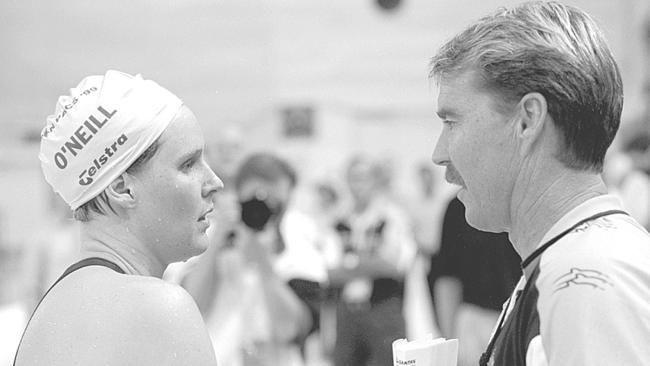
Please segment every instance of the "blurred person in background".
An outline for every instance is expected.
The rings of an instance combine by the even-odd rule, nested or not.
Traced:
[[[329,269],[339,266],[343,251],[341,240],[337,230],[337,226],[345,215],[346,209],[343,194],[340,187],[331,181],[323,180],[313,185],[313,189],[314,201],[313,208],[308,211],[308,215],[314,220],[318,228],[319,236],[318,244],[319,250],[325,257],[327,268]]]
[[[506,305],[480,363],[504,366],[543,365],[649,365],[650,357],[650,238],[648,232],[622,209],[618,199],[608,194],[601,175],[605,154],[618,130],[623,102],[623,87],[617,65],[600,30],[590,16],[579,9],[556,2],[536,1],[502,9],[475,22],[442,46],[432,60],[430,75],[439,83],[438,114],[443,122],[443,129],[433,153],[433,162],[446,167],[446,180],[461,187],[458,197],[465,207],[467,223],[478,229],[493,232],[508,232],[510,241],[522,259],[523,276]]]
[[[39,159],[46,180],[72,209],[81,229],[81,260],[69,267],[46,293],[29,320],[15,358],[15,365],[188,365],[215,365],[216,359],[204,323],[194,301],[184,289],[160,280],[167,265],[202,253],[209,246],[206,231],[210,224],[206,217],[213,209],[213,197],[223,184],[204,161],[204,138],[196,118],[180,99],[153,81],[111,70],[102,75],[85,77],[68,95],[59,97],[54,115],[50,116],[42,132]]]
[[[15,355],[15,351],[19,343],[22,332],[28,320],[28,311],[32,307],[31,294],[25,293],[31,288],[25,268],[25,259],[28,257],[25,252],[25,246],[13,243],[6,236],[6,231],[2,214],[0,213],[0,336],[0,366],[7,366],[11,365]]]
[[[416,329],[406,334],[411,338],[417,337],[430,332],[436,336],[440,334],[439,326],[435,319],[433,281],[435,280],[436,258],[440,245],[440,230],[442,226],[442,219],[446,203],[446,197],[450,194],[442,184],[442,178],[437,175],[436,168],[430,162],[419,162],[415,168],[415,175],[414,194],[409,201],[409,212],[412,219],[414,235],[418,249],[417,259],[409,274],[413,280],[407,283],[418,283],[422,281],[419,277],[424,277],[423,286],[428,290],[424,293],[418,289],[413,295],[408,297],[410,302],[417,305],[420,309],[407,311],[405,315],[420,313],[422,319],[409,322],[417,325]],[[421,309],[429,309],[425,312]]]
[[[312,210],[314,215],[324,227],[331,229],[335,228],[336,224],[344,213],[345,208],[343,206],[344,199],[340,191],[335,184],[323,179],[313,185],[314,206]]]
[[[197,300],[202,310],[221,364],[249,366],[258,365],[303,365],[305,361],[303,350],[308,337],[318,329],[321,294],[321,283],[328,281],[324,256],[318,250],[318,233],[315,222],[290,207],[297,180],[295,171],[285,160],[268,153],[257,153],[244,158],[234,177],[234,187],[240,208],[236,216],[226,220],[231,225],[223,225],[212,233],[214,245],[187,270],[182,284]]]
[[[51,187],[47,186],[46,203],[48,211],[47,218],[32,234],[36,237],[28,239],[35,242],[38,253],[35,257],[38,274],[38,300],[42,297],[49,288],[67,268],[70,264],[79,260],[80,242],[80,223],[74,218],[70,208],[61,197],[52,191]]]
[[[605,161],[603,176],[611,192],[619,197],[628,213],[648,230],[650,230],[650,82],[646,82],[643,95],[646,107],[639,117],[631,120],[621,128],[618,137],[608,152]]]
[[[439,189],[439,183],[442,182],[442,178],[438,178],[436,174],[435,167],[429,163],[421,163],[416,166],[416,170],[415,194],[410,200],[408,208],[412,218],[414,235],[420,253],[428,258],[438,251],[440,243],[440,232],[442,217],[445,206],[445,199]]]
[[[228,125],[223,128],[213,142],[206,147],[207,159],[215,172],[223,181],[225,187],[233,186],[235,177],[237,170],[240,165],[242,160],[245,156],[245,152],[246,148],[243,133],[239,127],[235,125]]]
[[[338,366],[355,365],[393,365],[391,342],[406,335],[405,320],[403,315],[404,285],[406,275],[415,257],[417,250],[408,216],[404,210],[390,199],[385,188],[389,179],[379,163],[366,156],[355,156],[348,162],[346,178],[353,202],[351,211],[344,221],[340,222],[337,228],[342,237],[344,252],[340,266],[330,271],[330,283],[341,288],[337,320],[337,331],[334,352],[334,364]]]
[[[521,274],[520,263],[521,259],[517,254],[509,241],[506,233],[491,233],[478,230],[470,226],[465,219],[465,207],[455,196],[448,204],[442,225],[441,245],[436,260],[436,278],[434,282],[434,291],[435,307],[438,323],[443,337],[459,339],[458,366],[476,366],[496,323],[503,303],[513,290]]]
[[[623,153],[629,160],[629,170],[622,178],[618,187],[618,191],[625,207],[630,214],[634,218],[648,230],[650,230],[650,131],[642,131],[627,142],[624,147]]]
[[[343,252],[342,240],[337,228],[346,212],[345,201],[342,190],[334,180],[324,179],[313,185],[314,205],[310,213],[317,223],[319,236],[320,250],[323,254],[328,271],[334,270],[340,265]],[[323,294],[320,315],[320,325],[319,332],[321,353],[329,365],[332,361],[336,337],[336,323],[338,299],[337,292],[337,286],[331,286],[329,282],[323,285]]]

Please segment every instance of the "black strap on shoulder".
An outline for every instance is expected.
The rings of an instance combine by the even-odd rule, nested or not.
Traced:
[[[50,287],[45,293],[36,306],[30,317],[24,330],[17,350],[15,356],[13,365],[15,366],[19,348],[25,335],[25,333],[36,311],[45,298],[54,287],[61,281],[66,277],[72,273],[82,268],[95,265],[99,266],[103,266],[111,269],[118,273],[125,274],[124,270],[123,270],[116,264],[108,260],[102,258],[96,257],[90,257],[82,260],[74,264],[67,268],[64,272]]]
[[[110,261],[103,258],[95,257],[91,257],[82,260],[70,266],[66,270],[56,282],[51,286],[53,287],[55,285],[68,275],[80,269],[85,267],[94,265],[103,266],[111,269],[118,273],[125,274],[125,272],[116,264]]]
[[[566,235],[587,222],[606,216],[616,214],[621,214],[628,215],[625,211],[619,210],[608,210],[596,214],[581,220],[543,244],[530,254],[521,264],[522,269],[524,269],[529,265],[547,249]],[[502,316],[496,329],[488,344],[485,352],[481,355],[479,363],[480,366],[487,366],[490,359],[493,353],[496,342],[503,328],[507,310],[513,297],[510,297]],[[519,292],[515,296],[515,302],[518,298]]]

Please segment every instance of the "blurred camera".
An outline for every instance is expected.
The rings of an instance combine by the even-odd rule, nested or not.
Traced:
[[[256,196],[246,201],[240,202],[241,206],[241,218],[243,223],[250,228],[256,231],[262,231],[274,214],[273,210],[269,206],[265,201],[257,198]]]

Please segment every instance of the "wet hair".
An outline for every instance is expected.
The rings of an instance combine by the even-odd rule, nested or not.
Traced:
[[[602,171],[604,156],[619,127],[623,101],[622,81],[618,67],[601,31],[590,16],[577,8],[554,2],[535,1],[525,3],[510,9],[503,8],[471,25],[442,46],[430,62],[430,77],[438,82],[467,71],[477,71],[484,88],[496,95],[500,106],[509,111],[527,93],[538,92],[546,98],[549,114],[562,136],[563,147],[556,156],[565,166],[579,170]]]
[[[239,167],[235,175],[235,187],[238,191],[245,182],[253,178],[261,179],[267,182],[277,182],[284,178],[288,178],[292,188],[296,186],[297,182],[297,176],[295,171],[288,162],[270,153],[256,153],[246,157]]]
[[[115,213],[115,211],[112,206],[104,189],[100,194],[99,194],[73,211],[73,216],[77,221],[84,222],[89,222],[93,213],[102,215],[106,214],[106,209],[108,209]],[[127,173],[133,174],[141,170],[144,165],[155,155],[159,147],[159,141],[157,138],[126,170]]]

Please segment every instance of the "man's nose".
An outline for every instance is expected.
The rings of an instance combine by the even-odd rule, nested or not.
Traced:
[[[446,129],[443,128],[443,130],[440,135],[438,139],[432,155],[432,160],[434,164],[444,166],[448,165],[449,161],[448,151],[447,146],[448,148],[448,141],[447,136]]]

